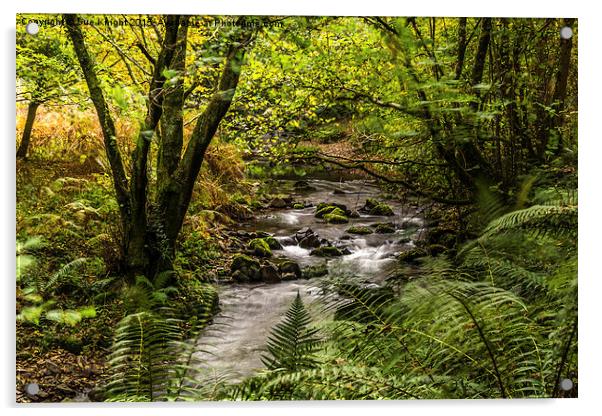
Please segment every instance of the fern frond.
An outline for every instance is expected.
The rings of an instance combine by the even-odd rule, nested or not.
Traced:
[[[73,279],[78,280],[78,278],[73,276],[72,272],[80,267],[85,264],[89,260],[86,258],[78,258],[68,263],[62,267],[50,277],[46,283],[42,288],[42,292],[48,292],[54,290],[62,284],[68,279],[73,280]]]
[[[525,209],[511,212],[491,222],[486,228],[478,241],[482,242],[491,236],[504,232],[515,230],[520,230],[533,233],[539,236],[544,235],[567,236],[576,238],[577,234],[578,220],[578,213],[577,206],[536,205]]]
[[[316,366],[317,362],[313,354],[318,349],[321,341],[316,337],[318,330],[310,328],[311,318],[304,305],[298,292],[286,314],[282,322],[274,326],[268,338],[267,348],[269,355],[262,355],[262,361],[267,368],[273,370],[296,371],[301,369],[312,368]]]

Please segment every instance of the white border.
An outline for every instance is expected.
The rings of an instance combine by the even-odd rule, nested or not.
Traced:
[[[0,372],[2,401],[10,413],[36,413],[68,415],[105,414],[109,411],[115,415],[145,415],[170,413],[187,414],[214,413],[255,415],[325,413],[339,412],[363,414],[374,412],[392,414],[501,415],[530,413],[552,415],[590,414],[602,404],[600,355],[602,351],[599,298],[602,294],[600,266],[595,260],[600,259],[598,242],[602,236],[600,232],[600,182],[597,177],[602,177],[600,142],[600,118],[602,94],[600,86],[600,26],[602,17],[597,11],[593,1],[544,1],[504,0],[493,2],[460,0],[400,1],[369,0],[282,0],[278,3],[262,0],[183,0],[179,1],[125,0],[104,0],[94,3],[59,0],[5,0],[2,4],[2,50],[0,70],[2,131],[4,135],[1,167],[3,204],[1,250],[3,271],[0,278],[4,285],[2,292],[4,296],[2,327],[2,365]],[[14,269],[15,198],[14,95],[14,39],[15,17],[16,12],[43,13],[71,12],[78,13],[142,13],[316,15],[496,16],[521,17],[579,17],[579,129],[580,241],[579,264],[580,304],[579,359],[579,399],[568,400],[463,401],[379,402],[207,403],[172,405],[121,405],[85,406],[69,405],[15,406],[14,401]]]

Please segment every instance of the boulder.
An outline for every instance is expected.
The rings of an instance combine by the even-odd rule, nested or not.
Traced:
[[[294,204],[293,205],[293,209],[304,209],[305,207],[306,206],[302,203],[296,203]]]
[[[366,226],[356,225],[358,226],[353,226],[347,229],[346,232],[350,234],[356,234],[361,235],[372,234],[373,232],[371,228]]]
[[[319,247],[321,245],[320,240],[320,238],[315,234],[310,234],[303,238],[299,241],[299,246],[302,248],[306,248],[306,249]]]
[[[299,278],[293,273],[283,273],[281,276],[282,281],[287,281],[296,280]]]
[[[283,281],[284,279],[284,275],[287,274],[293,274],[295,277],[295,279],[300,279],[302,276],[302,272],[300,267],[296,262],[292,261],[285,261],[279,265],[279,269],[283,276]]]
[[[394,212],[393,211],[389,205],[383,203],[379,203],[379,204],[370,209],[369,213],[370,215],[381,216],[393,216]]]
[[[399,262],[413,262],[422,257],[424,257],[427,255],[426,251],[420,248],[415,248],[410,250],[402,252],[398,257]]]
[[[375,228],[375,232],[381,234],[385,234],[394,233],[396,230],[395,225],[392,223],[376,223],[378,224],[374,224]]]
[[[287,203],[283,198],[273,198],[269,205],[270,208],[275,208],[279,209],[287,207],[288,204]]]
[[[370,214],[368,215],[383,216],[393,216],[394,213],[390,206],[377,200],[373,198],[367,198],[364,206],[358,211],[362,212]]]
[[[338,209],[336,206],[330,205],[331,206],[327,206],[320,208],[316,208],[316,211],[314,216],[317,218],[322,218],[326,215]]]
[[[324,221],[325,219],[327,223],[336,224],[340,224],[347,223],[350,221],[349,220],[345,215],[341,215],[342,211],[340,209],[336,208],[333,212],[328,214],[324,215]]]
[[[272,253],[270,247],[266,241],[262,238],[253,238],[249,243],[249,247],[253,254],[259,257],[271,257]]]
[[[314,256],[323,257],[334,257],[341,256],[344,254],[343,253],[339,248],[331,246],[324,246],[315,249],[310,252],[310,255]]]
[[[281,279],[280,273],[275,265],[269,262],[268,262],[262,266],[261,265],[260,272],[260,278],[262,282],[271,283],[280,283]]]
[[[286,246],[297,245],[297,243],[298,243],[294,237],[284,237],[279,240],[279,241],[282,246]]]
[[[257,232],[252,232],[241,230],[240,231],[236,231],[235,234],[236,235],[242,239],[243,239],[264,238],[269,236],[270,235],[266,232],[259,231]]]
[[[333,203],[320,203],[316,206],[315,215],[316,218],[322,218],[326,215],[334,212],[338,208],[341,213],[340,215],[346,216],[349,212],[345,204]]]
[[[347,206],[343,204],[339,203],[331,202],[325,203],[327,202],[321,202],[323,203],[319,203],[316,207],[316,210],[319,210],[325,207],[330,206],[334,206],[339,208],[343,210],[343,211],[347,211]]]
[[[314,234],[313,230],[307,227],[306,227],[299,230],[295,233],[295,238],[297,241],[298,242],[309,235]]]
[[[365,202],[365,205],[359,211],[367,213],[373,208],[379,204],[379,203],[380,202],[373,198],[367,198]]]
[[[251,281],[250,276],[240,270],[235,270],[237,271],[232,272],[231,277],[232,280],[238,283],[247,283]]]
[[[360,217],[360,213],[356,210],[352,210],[351,212],[350,210],[349,217],[352,218],[358,218]]]
[[[260,278],[259,272],[261,267],[259,261],[243,254],[238,254],[234,256],[230,269],[232,279],[238,282],[243,282],[258,281]]]
[[[279,250],[283,249],[283,247],[281,243],[275,238],[272,236],[267,236],[269,237],[265,237],[264,240],[268,245],[271,250]]]

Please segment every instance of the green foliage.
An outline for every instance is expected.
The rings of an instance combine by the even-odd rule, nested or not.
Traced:
[[[93,318],[97,315],[94,306],[86,306],[75,309],[56,308],[56,301],[51,296],[57,289],[67,281],[72,282],[78,280],[78,276],[72,273],[88,260],[84,258],[77,259],[65,265],[51,276],[44,279],[32,273],[32,268],[37,264],[34,255],[26,254],[43,247],[43,240],[39,237],[33,237],[23,242],[17,242],[17,279],[18,287],[17,294],[20,304],[17,309],[17,320],[35,325],[39,325],[42,318],[62,324],[72,326],[77,325],[82,319]]]
[[[217,302],[216,292],[209,286],[197,284],[184,286],[179,289],[186,292],[178,307],[169,306],[177,289],[167,284],[172,277],[172,273],[162,273],[152,283],[145,277],[139,276],[135,285],[127,290],[126,295],[128,302],[127,314],[119,323],[116,330],[109,360],[111,376],[105,390],[105,396],[108,401],[140,401],[193,400],[208,393],[214,386],[202,386],[197,378],[199,362],[195,357],[198,351],[196,345],[202,329],[212,317],[215,311]],[[182,318],[190,319],[185,326]]]
[[[16,69],[18,80],[20,84],[19,94],[23,99],[39,103],[43,103],[51,100],[64,101],[68,96],[78,92],[72,88],[79,80],[79,76],[73,53],[57,35],[56,30],[46,26],[38,36],[32,36],[20,31],[17,33],[16,54]]]
[[[284,320],[273,328],[268,339],[267,347],[269,355],[263,355],[262,360],[268,369],[273,370],[279,370],[287,372],[293,372],[316,367],[318,363],[313,354],[319,347],[320,340],[316,337],[318,330],[308,328],[311,323],[311,318],[304,305],[298,292],[297,296],[286,313]]]
[[[177,322],[153,311],[144,311],[128,315],[121,320],[115,332],[114,342],[109,360],[113,373],[107,386],[106,390],[110,400],[119,401],[153,401],[170,387],[169,383],[173,380],[175,372],[173,358],[177,354],[178,341],[180,334]]]

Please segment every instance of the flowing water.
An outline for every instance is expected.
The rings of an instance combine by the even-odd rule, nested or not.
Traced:
[[[372,284],[382,284],[395,268],[397,254],[412,247],[423,231],[424,224],[417,209],[386,200],[396,215],[388,217],[361,214],[360,218],[350,218],[349,224],[327,224],[322,220],[314,217],[315,207],[274,210],[246,224],[241,224],[241,230],[252,231],[264,231],[272,234],[284,244],[283,250],[273,250],[274,256],[291,258],[302,267],[326,263],[330,275],[352,275]],[[319,301],[317,284],[320,278],[308,280],[296,280],[273,284],[233,284],[220,287],[220,311],[200,341],[202,352],[199,357],[204,369],[226,377],[231,381],[240,380],[263,368],[261,356],[265,351],[266,340],[272,327],[281,320],[297,293],[301,294],[303,301],[311,309]],[[311,189],[295,192],[292,181],[281,181],[280,186],[294,196],[295,200],[315,205],[321,202],[331,202],[344,204],[352,211],[362,208],[367,198],[382,199],[380,190],[372,184],[357,180],[338,182],[323,180],[308,180]],[[309,255],[311,250],[290,244],[290,237],[302,228],[310,228],[321,238],[325,238],[341,249],[347,248],[350,254],[328,259]],[[385,234],[351,235],[344,232],[350,227],[356,225],[368,226],[380,222],[394,223],[397,229],[395,233]]]

